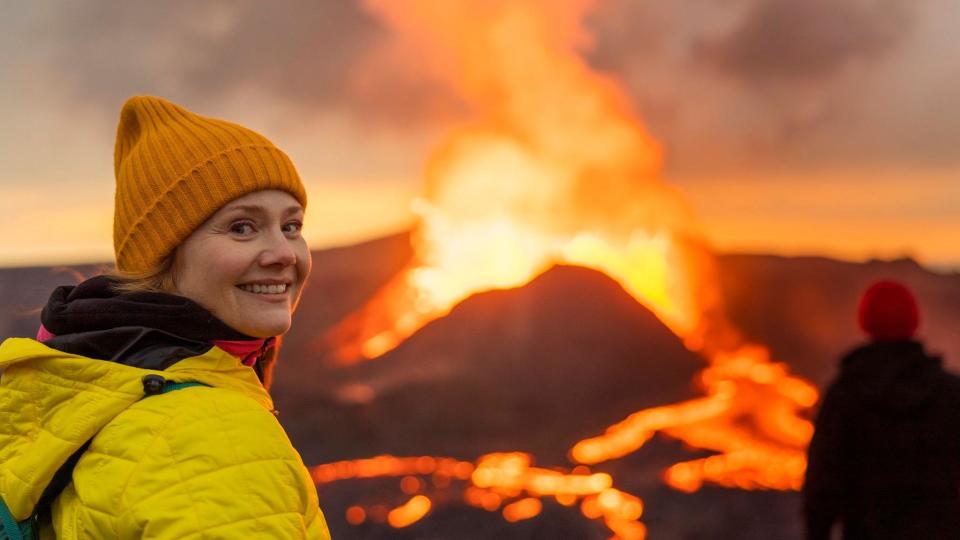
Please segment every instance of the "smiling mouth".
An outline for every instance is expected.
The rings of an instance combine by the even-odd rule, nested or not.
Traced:
[[[239,285],[236,287],[246,292],[255,294],[274,295],[285,294],[289,288],[288,284],[267,285],[251,284],[246,284],[244,285]]]

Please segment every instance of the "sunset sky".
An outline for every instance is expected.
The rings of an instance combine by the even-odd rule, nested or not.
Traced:
[[[956,37],[960,8],[955,0],[692,0],[684,2],[625,0],[564,0],[595,5],[583,25],[590,38],[579,51],[589,66],[622,85],[639,120],[666,151],[662,178],[686,195],[708,240],[718,251],[827,256],[853,260],[910,256],[933,267],[960,271],[960,40]],[[293,158],[311,194],[305,233],[314,248],[354,243],[409,228],[414,221],[410,202],[422,192],[424,161],[444,134],[470,118],[473,111],[408,49],[398,47],[386,25],[359,1],[98,2],[68,3],[0,3],[0,119],[0,266],[100,262],[112,260],[113,140],[121,103],[132,94],[162,95],[198,113],[242,123],[265,134]]]

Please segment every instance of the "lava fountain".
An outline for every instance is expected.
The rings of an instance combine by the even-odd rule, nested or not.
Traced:
[[[413,206],[420,222],[413,235],[414,258],[364,306],[333,329],[320,343],[344,363],[376,359],[432,320],[445,316],[457,303],[478,292],[522,286],[555,264],[574,264],[602,271],[617,281],[708,362],[698,381],[705,394],[702,398],[640,411],[610,426],[603,434],[573,444],[569,457],[581,467],[621,457],[639,448],[657,432],[717,453],[709,458],[676,464],[664,473],[665,482],[679,490],[694,491],[705,482],[747,489],[799,489],[805,467],[804,450],[813,429],[802,413],[819,399],[815,388],[771,360],[763,347],[745,342],[725,318],[712,260],[698,223],[679,192],[659,179],[663,151],[631,111],[628,100],[614,80],[592,71],[579,53],[591,43],[581,21],[595,0],[366,0],[367,7],[395,31],[395,38],[422,56],[420,60],[471,108],[473,120],[452,130],[427,161],[425,194]],[[504,518],[534,515],[544,493],[526,484],[483,484],[491,478],[506,479],[509,474],[480,474],[490,470],[532,471],[528,461],[485,456],[478,463],[466,489],[465,501],[482,507],[484,501],[516,499]],[[603,520],[619,538],[643,538],[639,500],[597,480],[596,490],[577,494],[547,492],[562,502],[578,496],[585,516]],[[419,498],[398,515],[422,515],[430,508]],[[576,474],[551,472],[568,483]]]
[[[587,2],[503,1],[444,2],[418,0],[397,2],[371,1],[367,4],[396,30],[399,37],[415,43],[435,72],[473,108],[476,120],[451,132],[426,163],[426,194],[413,205],[421,223],[414,232],[415,259],[361,310],[327,336],[342,362],[378,357],[431,320],[444,316],[457,303],[476,292],[521,286],[558,262],[597,268],[615,277],[635,296],[657,307],[658,315],[680,334],[693,337],[716,295],[699,286],[708,283],[708,258],[692,245],[700,237],[692,214],[679,193],[658,179],[662,150],[630,113],[628,102],[615,83],[591,71],[574,49],[586,37],[578,25]]]

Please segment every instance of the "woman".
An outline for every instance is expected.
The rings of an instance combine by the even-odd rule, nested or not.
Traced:
[[[13,338],[0,345],[0,492],[8,518],[23,522],[35,514],[41,538],[284,538],[330,538],[310,475],[277,421],[266,388],[279,337],[287,331],[310,269],[311,257],[301,233],[306,192],[290,159],[263,136],[237,125],[200,116],[156,97],[133,97],[122,108],[115,150],[116,189],[114,227],[116,273],[55,290],[43,311],[37,340]]]

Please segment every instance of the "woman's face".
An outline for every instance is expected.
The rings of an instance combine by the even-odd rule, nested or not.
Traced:
[[[277,336],[287,331],[311,267],[310,253],[302,236],[303,208],[294,197],[284,191],[266,190],[252,193],[236,199],[225,205],[188,237],[176,250],[173,266],[173,275],[177,293],[194,301],[207,309],[233,329],[253,337]]]

